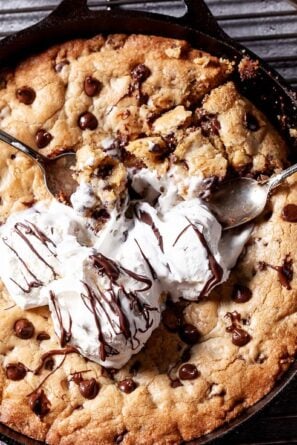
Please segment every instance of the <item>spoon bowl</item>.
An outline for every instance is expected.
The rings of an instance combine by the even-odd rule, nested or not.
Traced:
[[[297,163],[279,173],[273,176],[265,182],[259,182],[250,178],[237,178],[229,181],[222,185],[218,191],[214,192],[207,203],[210,208],[222,225],[225,230],[233,228],[251,221],[261,214],[265,208],[270,195],[273,189],[280,185],[286,178],[297,172]]]
[[[69,152],[63,153],[53,158],[48,158],[2,130],[0,130],[0,140],[10,145],[19,151],[20,151],[38,163],[42,171],[47,189],[54,197],[65,202],[69,203],[71,195],[76,191],[78,184],[73,177],[73,168],[76,162],[76,154],[73,152]]]
[[[233,228],[250,221],[262,213],[266,205],[269,189],[269,184],[260,185],[255,180],[248,178],[237,178],[226,183],[221,189],[214,193],[208,205],[224,228],[227,229]]]

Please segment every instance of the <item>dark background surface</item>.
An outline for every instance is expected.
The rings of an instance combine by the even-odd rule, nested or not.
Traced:
[[[293,86],[297,88],[297,10],[288,2],[284,0],[205,0],[219,21],[220,25],[234,38],[248,47],[278,70]],[[255,444],[262,445],[297,444],[297,378],[295,378],[283,392],[261,412],[231,433],[218,440],[214,441],[212,445],[242,445]],[[50,12],[59,1],[55,0],[0,0],[0,38],[36,22]],[[182,0],[162,1],[140,2],[130,7],[175,15],[182,15],[184,11]],[[89,0],[90,7],[99,8],[103,1]],[[16,444],[0,436],[0,445],[4,443]],[[125,0],[133,4],[135,0]],[[114,0],[119,3],[124,0]]]

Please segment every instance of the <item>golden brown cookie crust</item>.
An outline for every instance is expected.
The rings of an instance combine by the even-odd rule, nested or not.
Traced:
[[[250,242],[227,283],[219,287],[204,301],[190,304],[185,310],[185,320],[197,327],[201,334],[200,342],[192,347],[188,362],[197,365],[199,378],[182,382],[182,386],[172,388],[167,372],[180,358],[186,346],[177,334],[168,332],[162,325],[154,332],[144,350],[113,376],[102,368],[75,353],[54,357],[54,368],[63,363],[41,386],[50,403],[50,412],[42,417],[33,413],[29,405],[29,396],[51,371],[43,369],[40,375],[33,374],[43,353],[53,349],[60,349],[47,308],[24,311],[15,306],[2,285],[0,304],[1,403],[0,420],[16,430],[52,445],[94,444],[155,445],[171,445],[203,435],[231,419],[269,392],[278,377],[287,369],[296,351],[297,302],[295,265],[297,256],[293,241],[297,235],[297,225],[283,220],[280,215],[284,206],[297,201],[297,177],[291,177],[289,186],[279,189],[272,200],[270,213],[258,220]],[[70,148],[78,150],[82,165],[77,168],[82,178],[93,174],[84,167],[84,150],[95,151],[94,171],[107,159],[101,142],[108,137],[125,139],[125,160],[116,162],[118,174],[111,177],[112,192],[121,193],[126,168],[130,162],[166,172],[173,163],[186,175],[199,174],[206,178],[225,178],[230,172],[245,173],[255,176],[270,174],[282,168],[286,162],[285,144],[263,115],[248,101],[239,95],[233,83],[227,80],[233,69],[230,63],[193,49],[185,42],[157,37],[112,35],[106,38],[101,36],[88,40],[78,40],[55,47],[22,63],[14,72],[8,75],[6,88],[0,90],[0,111],[1,127],[36,148],[36,132],[44,128],[53,138],[41,151],[46,155]],[[3,221],[10,214],[48,196],[38,168],[29,160],[1,143],[0,158],[0,213]],[[85,376],[98,380],[100,387],[98,395],[92,400],[84,398],[72,378],[74,372],[86,371]],[[251,340],[240,348],[232,343],[232,333],[225,331],[231,323],[226,313],[235,311],[241,315],[240,327],[250,334]],[[277,271],[259,266],[260,261],[280,267],[288,254],[293,261],[293,278],[290,291],[281,285]],[[23,318],[30,320],[36,330],[30,340],[18,339],[13,328],[16,321]],[[6,365],[17,362],[23,363],[28,370],[24,379],[17,381],[6,378]],[[246,304],[232,301],[233,286],[237,283],[248,286],[253,296]],[[131,87],[131,70],[141,64],[147,67],[151,74],[140,85]],[[81,130],[77,120],[84,112],[92,112],[99,124],[94,130]],[[31,105],[20,103],[16,96],[16,90],[25,86],[35,89],[36,97]],[[91,76],[100,82],[100,92],[91,98],[84,92],[85,76]],[[133,379],[138,387],[130,394],[121,393],[116,383],[128,377]],[[174,131],[174,149],[165,157],[151,150],[152,144],[160,145],[161,153]],[[51,338],[44,340],[38,339],[41,332],[46,332]]]

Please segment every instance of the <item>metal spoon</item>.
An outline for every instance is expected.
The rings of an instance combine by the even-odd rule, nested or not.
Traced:
[[[77,188],[78,184],[73,177],[73,171],[70,169],[76,164],[76,156],[74,152],[63,153],[53,158],[48,158],[33,149],[2,130],[0,130],[0,140],[10,145],[16,149],[29,156],[38,163],[42,171],[47,189],[56,198],[61,198],[67,202],[69,202],[70,196],[74,193]]]
[[[282,183],[286,178],[297,172],[297,163],[264,182],[260,183],[255,180],[247,178],[237,178],[224,184],[221,189],[216,192],[212,195],[208,204],[210,208],[216,216],[219,221],[223,226],[225,230],[236,227],[252,220],[261,214],[265,207],[268,199],[272,190]]]

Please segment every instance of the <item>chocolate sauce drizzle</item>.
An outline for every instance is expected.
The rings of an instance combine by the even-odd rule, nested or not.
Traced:
[[[57,278],[57,274],[54,269],[37,251],[32,244],[28,238],[28,236],[32,236],[38,239],[48,250],[53,256],[57,255],[49,248],[50,244],[56,247],[54,243],[42,232],[33,224],[27,222],[27,224],[19,222],[14,225],[14,231],[18,236],[22,238],[25,243],[27,244],[30,249],[37,257],[41,261],[51,270],[55,279]]]
[[[209,265],[210,269],[212,273],[212,277],[205,283],[205,285],[201,291],[199,297],[202,298],[217,284],[221,281],[223,274],[223,270],[216,260],[210,249],[206,240],[202,232],[199,231],[198,227],[191,222],[188,218],[186,218],[189,223],[181,232],[173,243],[173,248],[185,232],[190,228],[192,228],[199,239],[201,243],[205,249],[207,253]]]
[[[153,279],[156,280],[158,278],[156,273],[149,260],[145,255],[141,247],[140,246],[139,242],[135,239],[134,240],[138,247],[143,258],[147,265],[149,269]]]
[[[274,266],[265,262],[260,262],[259,264],[260,270],[264,270],[268,267],[278,272],[278,277],[281,284],[284,287],[288,290],[292,290],[290,283],[292,281],[293,277],[293,266],[292,268],[293,263],[292,258],[291,260],[290,255],[286,255],[285,259],[283,260],[283,264],[280,266]]]
[[[72,319],[70,315],[68,313],[69,319],[69,326],[67,331],[64,326],[60,307],[58,304],[55,294],[51,291],[50,292],[50,298],[53,304],[54,309],[57,317],[60,328],[60,343],[61,347],[63,347],[68,343],[70,342],[72,335]]]
[[[137,218],[142,222],[150,226],[158,242],[160,250],[164,253],[163,240],[162,236],[161,236],[160,232],[154,223],[154,222],[150,214],[144,211],[140,210],[139,209],[136,213]]]
[[[50,254],[56,257],[56,254],[54,250],[56,246],[54,242],[34,224],[30,222],[26,221],[16,223],[13,230],[27,245],[34,255],[50,269],[53,274],[54,278],[56,279],[58,275],[54,269],[40,254],[35,248],[30,241],[29,237],[35,237],[42,244],[46,247]],[[11,250],[21,263],[25,269],[32,278],[31,281],[27,279],[23,273],[22,273],[26,286],[22,285],[18,283],[12,278],[9,279],[25,293],[30,293],[33,288],[37,288],[42,287],[44,283],[35,275],[24,260],[16,250],[10,245],[8,243],[6,238],[2,238],[5,245]]]
[[[35,370],[33,374],[38,375],[43,368],[46,362],[49,358],[54,356],[57,355],[63,355],[65,356],[72,353],[79,353],[79,352],[76,347],[70,346],[65,347],[67,348],[61,349],[56,349],[45,352],[41,357],[41,361],[37,368]],[[52,373],[58,369],[58,367],[62,366],[62,362],[61,361],[60,365],[51,372]],[[51,375],[50,373],[48,376]]]
[[[142,301],[139,294],[148,290],[152,287],[152,281],[147,277],[136,273],[118,264],[100,253],[95,255],[90,256],[94,266],[100,276],[105,276],[109,279],[110,285],[108,289],[104,291],[97,287],[95,289],[90,287],[87,283],[83,282],[86,292],[80,294],[84,304],[93,315],[98,332],[99,350],[100,360],[105,361],[108,356],[118,355],[119,351],[110,345],[112,335],[102,331],[102,317],[106,319],[111,331],[116,335],[123,335],[126,341],[130,343],[132,350],[136,350],[140,344],[138,337],[138,333],[145,333],[151,328],[153,321],[149,313],[153,311],[158,311],[158,307],[152,307]],[[123,308],[123,303],[125,299],[129,301],[129,309],[137,317],[141,317],[145,322],[144,329],[138,328],[135,321],[131,324]],[[144,285],[142,288],[133,290],[133,291],[125,289],[120,279],[125,275]]]

